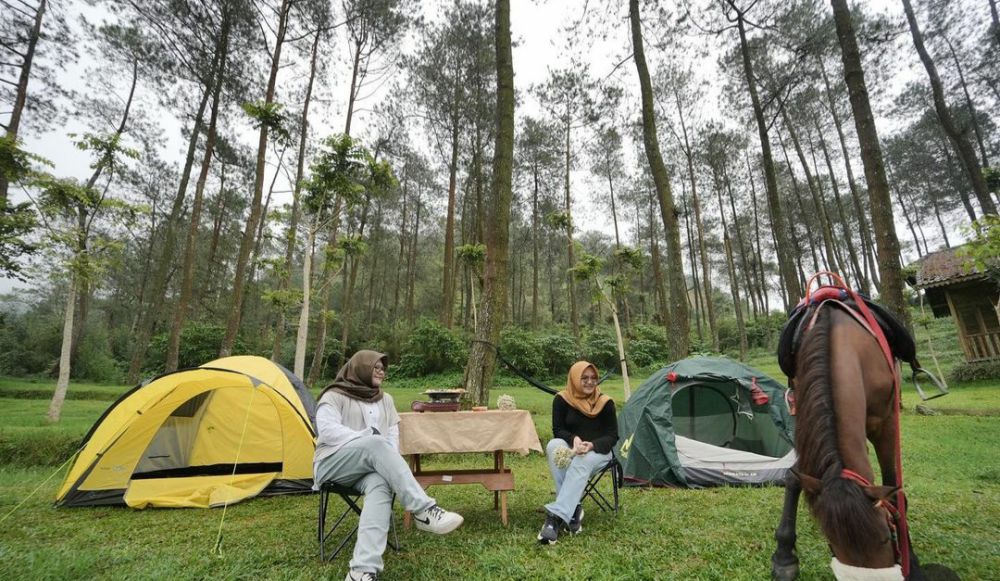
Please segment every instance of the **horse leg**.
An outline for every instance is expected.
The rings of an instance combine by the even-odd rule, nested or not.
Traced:
[[[796,552],[796,523],[798,503],[801,490],[801,484],[795,473],[789,472],[785,479],[785,488],[783,508],[780,522],[775,532],[776,548],[772,556],[772,578],[781,581],[792,581],[798,577],[799,569],[799,562]]]

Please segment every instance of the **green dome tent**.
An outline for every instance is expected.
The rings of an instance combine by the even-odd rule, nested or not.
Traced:
[[[784,397],[786,390],[781,384],[759,371],[739,362],[723,357],[693,357],[672,364],[656,372],[643,383],[625,405],[619,417],[619,456],[627,483],[642,485],[701,487],[723,485],[745,485],[780,484],[795,461],[793,448],[794,424]]]

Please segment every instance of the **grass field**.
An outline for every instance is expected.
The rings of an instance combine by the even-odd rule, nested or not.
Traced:
[[[48,426],[43,419],[53,384],[0,378],[0,519],[0,579],[120,579],[159,578],[292,579],[343,578],[350,551],[328,565],[319,563],[315,536],[317,497],[313,495],[254,499],[220,510],[55,509],[51,502],[63,474],[58,467],[109,402],[127,389],[122,386],[73,385],[59,426]],[[583,534],[547,548],[533,541],[544,518],[540,508],[554,493],[543,456],[509,457],[518,487],[509,497],[510,527],[501,526],[490,495],[476,486],[433,487],[430,491],[444,507],[461,512],[467,520],[460,530],[443,538],[415,531],[401,531],[402,553],[386,553],[386,579],[766,579],[769,573],[773,529],[779,518],[783,489],[773,487],[694,490],[629,488],[623,491],[623,510],[616,518],[587,503]],[[919,400],[910,384],[904,388],[903,449],[913,540],[921,560],[949,565],[964,579],[995,579],[1000,568],[1000,461],[995,447],[1000,438],[1000,386],[992,381],[952,385],[952,395],[928,403],[948,415],[926,416],[912,412]],[[829,550],[804,509],[799,518],[799,548],[803,579],[829,579]],[[506,382],[491,395],[491,405],[500,393],[512,394],[520,408],[531,410],[542,443],[551,436],[549,395],[525,385]],[[432,456],[425,468],[481,466],[489,461],[486,455]],[[420,390],[395,387],[388,383],[401,411],[420,395]],[[762,357],[752,363],[776,378],[782,378],[773,359]],[[621,379],[603,384],[602,389],[622,402]],[[220,526],[223,533],[222,555],[212,552]]]

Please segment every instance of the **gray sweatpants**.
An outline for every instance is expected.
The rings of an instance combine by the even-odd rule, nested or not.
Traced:
[[[352,487],[364,494],[364,498],[355,547],[349,566],[353,569],[378,573],[384,568],[382,556],[386,547],[392,509],[392,493],[396,494],[405,510],[416,513],[431,507],[436,503],[415,480],[408,465],[402,457],[383,436],[364,436],[346,444],[332,455],[321,460],[315,467],[316,482],[333,481],[340,485]]]

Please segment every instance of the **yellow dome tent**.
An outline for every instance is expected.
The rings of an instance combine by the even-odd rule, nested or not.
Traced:
[[[261,357],[238,356],[219,359],[198,367],[161,375],[127,392],[106,410],[84,439],[82,447],[55,499],[57,506],[127,505],[134,508],[159,507],[213,507],[231,504],[253,496],[310,491],[312,483],[312,461],[315,443],[315,400],[298,378],[281,366]]]

